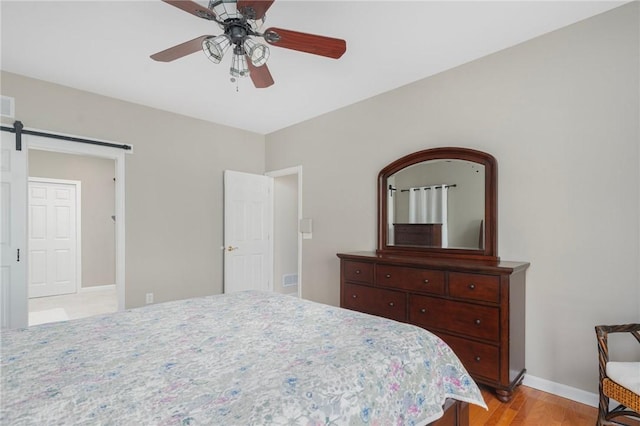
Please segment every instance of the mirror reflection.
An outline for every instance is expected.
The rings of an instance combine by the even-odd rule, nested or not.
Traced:
[[[387,178],[387,229],[387,245],[404,246],[471,249],[475,250],[484,248],[485,198],[485,166],[476,162],[454,159],[438,159],[418,163],[403,169]]]

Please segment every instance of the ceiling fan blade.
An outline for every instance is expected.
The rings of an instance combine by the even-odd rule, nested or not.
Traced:
[[[264,34],[265,40],[271,45],[304,52],[336,59],[340,58],[346,52],[346,44],[345,40],[316,35],[294,31],[277,28],[268,28]]]
[[[189,0],[161,0],[191,14],[196,16],[202,18],[210,20],[215,20],[215,13],[209,9],[193,1]]]
[[[205,39],[214,36],[204,35],[199,37],[154,54],[149,57],[154,60],[164,62],[170,62],[195,52],[202,49],[202,43]]]
[[[274,84],[274,81],[268,68],[266,64],[258,67],[254,66],[251,62],[250,58],[247,58],[247,62],[250,72],[250,76],[256,88],[265,88],[270,86]]]
[[[274,2],[276,0],[237,0],[237,7],[238,11],[248,18],[257,20],[263,18],[266,12]],[[247,9],[252,9],[253,13],[249,10]]]

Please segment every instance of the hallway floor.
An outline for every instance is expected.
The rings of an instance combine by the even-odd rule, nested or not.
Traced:
[[[82,318],[107,313],[116,312],[118,307],[116,290],[115,287],[107,287],[94,290],[86,290],[73,294],[36,298],[29,299],[29,326],[51,322]]]

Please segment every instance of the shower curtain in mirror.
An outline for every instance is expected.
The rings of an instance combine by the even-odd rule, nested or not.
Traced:
[[[442,248],[448,247],[447,215],[448,195],[448,185],[436,185],[425,187],[416,187],[410,188],[409,195],[409,223],[425,223],[429,224],[438,223],[442,223]]]

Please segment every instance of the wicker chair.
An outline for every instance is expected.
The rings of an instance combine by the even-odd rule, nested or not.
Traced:
[[[623,363],[609,362],[609,357],[607,339],[609,333],[631,333],[640,344],[640,324],[629,324],[625,325],[597,326],[595,328],[598,343],[599,357],[599,409],[597,426],[612,424],[611,419],[627,416],[640,418],[640,396],[637,389],[633,391],[629,389],[635,387],[632,383],[640,381],[640,362],[630,363],[632,362]],[[610,397],[621,404],[609,411],[609,401]],[[627,387],[620,384],[621,380]],[[612,380],[611,375],[616,381]]]

